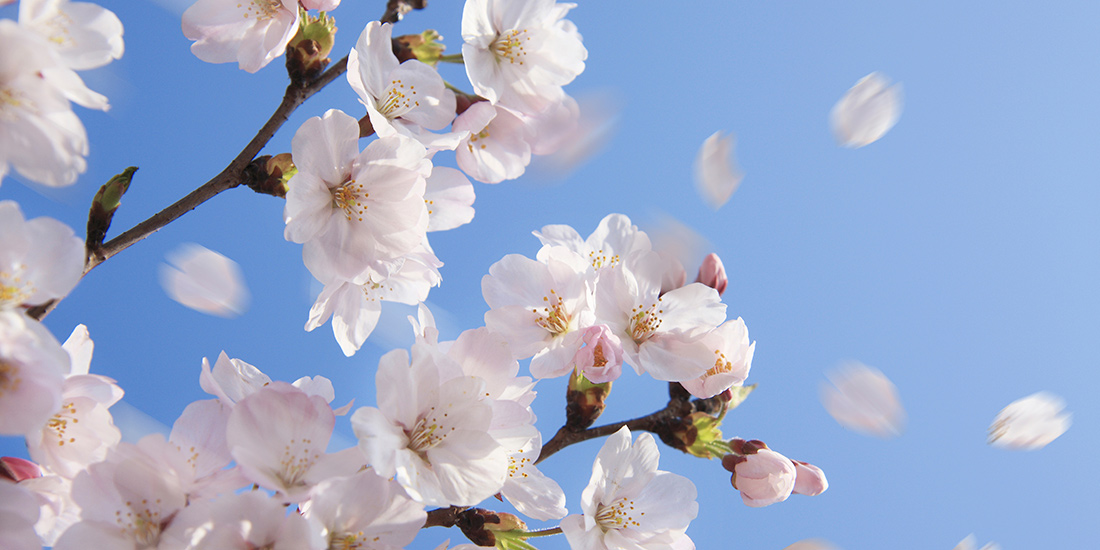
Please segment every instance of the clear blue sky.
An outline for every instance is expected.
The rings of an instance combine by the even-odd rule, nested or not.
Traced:
[[[620,108],[617,128],[602,152],[565,178],[531,177],[494,186],[478,185],[477,218],[468,226],[431,237],[445,278],[429,299],[446,338],[482,323],[481,276],[506,253],[535,254],[539,243],[529,232],[549,223],[568,223],[587,235],[607,212],[624,212],[645,228],[669,215],[704,235],[730,271],[729,314],[743,317],[757,346],[750,380],[760,388],[727,420],[726,435],[764,439],[774,450],[822,466],[831,482],[827,493],[759,509],[745,508],[717,461],[707,463],[662,446],[662,468],[687,475],[699,486],[700,515],[689,530],[698,547],[778,550],[802,538],[822,537],[845,549],[949,550],[969,532],[1011,548],[1086,548],[1096,545],[1097,486],[1090,459],[1099,453],[1100,307],[1100,61],[1100,3],[1068,1],[1040,8],[1030,2],[796,2],[630,2],[586,1],[571,12],[590,52],[586,70],[567,91],[613,98]],[[404,308],[392,307],[376,334],[353,359],[343,357],[327,326],[308,334],[301,330],[317,288],[301,262],[301,248],[282,239],[282,201],[241,189],[225,193],[94,270],[45,322],[61,340],[83,322],[97,344],[91,371],[117,377],[130,405],[169,425],[191,400],[205,398],[197,383],[200,361],[224,350],[285,381],[320,373],[336,383],[338,402],[374,403],[374,372],[381,353],[410,343]],[[0,198],[18,200],[27,216],[55,216],[83,233],[88,203],[100,184],[130,164],[141,167],[114,221],[116,235],[220,172],[278,104],[286,81],[281,58],[252,76],[231,65],[207,65],[191,55],[179,24],[186,1],[99,0],[126,25],[124,58],[85,76],[89,86],[111,98],[108,114],[78,109],[91,138],[89,169],[71,189],[32,189],[5,179]],[[896,440],[880,441],[845,431],[825,412],[816,396],[824,371],[849,358],[878,367],[896,383],[909,415],[908,430]],[[253,294],[251,310],[229,321],[189,311],[166,297],[155,276],[166,252],[192,240],[239,261]],[[899,124],[878,142],[857,151],[836,147],[828,128],[828,111],[855,80],[878,70],[904,85],[905,105]],[[1039,452],[1010,452],[985,445],[985,429],[1003,405],[1042,389],[1065,397],[1075,422],[1066,434]],[[734,132],[745,180],[730,202],[715,213],[694,193],[692,161],[702,140],[717,130]],[[604,421],[630,418],[664,406],[664,385],[629,373],[614,389]],[[335,106],[360,117],[362,108],[343,78],[301,107],[264,152],[284,152],[301,121]],[[574,512],[600,443],[590,441],[549,459],[544,469],[563,484]],[[435,1],[397,26],[396,35],[436,28],[458,52],[461,2]],[[383,0],[347,0],[333,13],[340,28],[334,59],[349,49],[367,21],[383,12]],[[539,426],[549,437],[562,422],[564,379],[539,383]],[[434,527],[412,546],[425,549],[462,535]],[[0,454],[20,454],[21,441],[3,437]],[[336,427],[349,443],[352,434],[345,418]],[[462,83],[462,71],[452,66],[444,77]],[[559,539],[540,543],[540,549],[567,548]]]

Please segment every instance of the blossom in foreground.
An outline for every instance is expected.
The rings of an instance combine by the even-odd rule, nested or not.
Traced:
[[[896,387],[881,371],[862,364],[853,362],[844,365],[827,375],[832,385],[821,384],[821,400],[829,414],[842,426],[853,431],[882,438],[896,437],[903,431],[906,418],[906,414],[901,404]]]
[[[901,84],[890,85],[890,81],[882,74],[873,72],[858,81],[833,108],[830,117],[833,133],[838,143],[846,147],[857,148],[868,145],[879,139],[896,124],[900,116],[901,108]]]
[[[371,125],[378,136],[385,137],[400,133],[418,140],[426,146],[434,148],[453,149],[457,142],[457,136],[437,136],[421,130],[441,130],[452,122],[455,112],[455,97],[453,91],[447,90],[438,72],[430,66],[414,59],[399,63],[391,44],[392,24],[372,21],[364,28],[355,47],[348,56],[347,79],[366,108]]]
[[[250,294],[239,265],[225,256],[195,243],[185,243],[169,253],[166,257],[168,264],[161,264],[159,272],[161,286],[172,299],[193,310],[222,317],[235,317],[247,310]]]
[[[47,38],[66,65],[75,70],[86,70],[100,67],[122,56],[124,48],[122,23],[113,12],[96,4],[85,2],[71,2],[67,0],[21,0],[19,6],[19,23]]]
[[[17,203],[13,201],[0,201],[0,311],[41,304],[53,299],[62,298],[74,288],[82,276],[84,260],[84,244],[67,225],[55,219],[44,217],[25,220]]]
[[[586,238],[581,237],[575,229],[567,225],[548,225],[533,233],[545,246],[564,246],[579,254],[587,260],[593,270],[598,272],[606,268],[618,268],[623,260],[636,252],[653,250],[652,244],[647,234],[634,225],[627,216],[620,214],[609,214],[603,218],[595,230]]]
[[[797,470],[794,463],[785,456],[769,449],[764,443],[757,440],[747,441],[735,439],[729,443],[734,452],[723,457],[722,462],[723,467],[732,473],[731,483],[741,494],[744,503],[751,507],[762,507],[786,500],[794,490],[796,484]]]
[[[734,386],[741,386],[748,376],[755,348],[755,342],[750,343],[745,324],[741,318],[726,322],[702,337],[702,344],[714,351],[714,360],[711,367],[699,378],[681,381],[682,386],[695,396],[701,398],[708,398],[718,394]]]
[[[229,417],[226,432],[226,439],[229,449],[244,475],[251,481],[266,489],[277,491],[291,501],[306,500],[310,488],[329,477],[352,474],[366,463],[355,448],[328,454],[325,452],[334,427],[335,417],[331,408],[322,397],[307,394],[301,390],[283,382],[273,382],[238,402]]]
[[[428,232],[449,230],[471,222],[475,213],[472,206],[475,200],[474,186],[461,171],[449,167],[433,166],[431,174],[426,180],[424,199],[428,209],[429,219]]]
[[[557,3],[553,0],[533,0],[521,3],[504,0],[467,0],[462,15],[463,58],[467,73],[476,93],[492,102],[529,115],[535,115],[564,100],[563,86],[569,83],[584,70],[587,53],[575,25],[564,17],[576,4]]]
[[[262,492],[251,491],[238,494],[229,493],[221,495],[214,500],[202,500],[191,503],[174,517],[160,539],[158,550],[220,550],[224,549],[319,550],[323,548],[311,534],[306,521],[298,514],[287,514],[284,504]]]
[[[70,369],[69,356],[47,329],[38,322],[12,311],[0,311],[0,435],[22,435],[41,430],[55,412],[61,408],[63,379]]]
[[[504,483],[507,472],[507,450],[488,433],[493,417],[493,406],[485,397],[485,383],[481,378],[472,376],[444,379],[432,354],[420,354],[411,364],[407,351],[392,350],[381,358],[376,377],[378,407],[362,407],[353,414],[351,420],[359,445],[374,473],[385,478],[394,477],[411,497],[430,506],[473,505],[498,492]]]
[[[326,480],[313,488],[310,499],[303,514],[315,536],[324,542],[324,548],[343,549],[398,550],[411,543],[427,519],[423,505],[411,500],[396,481],[385,479],[366,471],[348,477],[339,477]]]
[[[182,19],[182,29],[185,37],[196,42],[191,46],[192,53],[202,60],[211,63],[237,62],[240,69],[255,73],[284,52],[288,43],[299,28],[299,9],[297,0],[199,0],[184,12]]]
[[[39,506],[33,494],[19,485],[0,479],[0,548],[7,550],[40,550],[42,545],[35,531],[35,526],[39,516]]]
[[[534,137],[532,128],[522,119],[505,108],[482,101],[475,103],[455,119],[453,127],[455,131],[468,132],[468,137],[464,138],[456,149],[456,161],[460,169],[474,179],[484,183],[494,183],[517,178],[523,174],[531,159],[531,147],[529,143]]]
[[[68,82],[80,79],[53,55],[46,39],[10,20],[4,19],[0,21],[0,180],[13,168],[27,179],[52,187],[72,185],[87,166],[88,142],[83,124],[73,112],[67,95],[53,79],[44,78],[44,74],[61,75]]]
[[[1038,392],[1013,402],[1000,411],[989,428],[988,440],[991,445],[1002,448],[1026,450],[1036,450],[1042,448],[1067,431],[1071,423],[1071,414],[1062,412],[1066,406],[1063,399],[1047,392]]]
[[[694,549],[694,544],[686,534],[687,526],[697,516],[696,489],[690,480],[682,476],[657,469],[659,453],[651,433],[643,433],[632,443],[629,429],[624,427],[608,438],[595,460],[591,480],[581,495],[582,514],[569,516],[562,520],[561,528],[573,550],[635,549],[652,550],[676,549],[681,550]]]
[[[377,139],[360,152],[358,148],[359,129],[357,120],[335,108],[302,124],[292,140],[292,154],[299,172],[290,180],[284,213],[286,240],[304,244],[303,255],[306,266],[317,279],[324,283],[339,279],[354,280],[369,269],[386,276],[399,265],[394,261],[411,252],[424,241],[429,219],[424,201],[425,179],[433,170],[423,145],[397,134]]]
[[[739,186],[743,178],[743,174],[738,167],[733,156],[734,140],[733,136],[723,136],[721,132],[716,132],[704,141],[697,155],[695,162],[695,173],[696,187],[707,203],[716,210],[726,203]]]
[[[110,450],[121,440],[121,435],[108,409],[123,396],[123,391],[113,380],[104,376],[88,374],[93,344],[84,325],[78,325],[63,346],[71,359],[71,369],[62,386],[62,405],[39,430],[27,434],[26,441],[31,458],[55,473],[71,479],[90,464],[102,461]]]
[[[536,436],[520,449],[509,454],[508,476],[500,494],[522,514],[531,518],[541,520],[562,519],[568,512],[565,506],[566,497],[560,486],[552,479],[539,471],[535,463],[541,451],[541,436]]]

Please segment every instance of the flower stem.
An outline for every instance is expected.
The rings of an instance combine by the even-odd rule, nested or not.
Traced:
[[[464,64],[463,56],[460,52],[456,54],[442,55],[438,57],[437,61],[442,62],[449,63]]]

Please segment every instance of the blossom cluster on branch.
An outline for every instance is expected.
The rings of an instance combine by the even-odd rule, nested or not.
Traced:
[[[562,89],[584,70],[588,50],[567,14],[575,5],[546,0],[467,0],[462,14],[462,54],[447,56],[436,32],[393,37],[394,23],[424,2],[390,1],[382,21],[367,22],[345,61],[330,65],[337,0],[198,0],[183,16],[182,28],[198,58],[255,72],[285,53],[290,82],[279,111],[225,173],[132,230],[122,245],[103,241],[136,168],[129,168],[101,188],[90,211],[87,239],[49,217],[26,220],[16,202],[0,201],[0,434],[25,437],[29,457],[0,460],[0,542],[4,548],[310,548],[401,549],[426,526],[458,527],[475,545],[529,549],[538,537],[559,534],[575,549],[694,549],[686,530],[698,512],[696,487],[685,477],[658,469],[657,440],[703,459],[720,459],[747,506],[765,506],[798,494],[817,495],[829,485],[820,469],[777,453],[758,440],[724,439],[720,423],[753,389],[745,386],[755,349],[742,318],[729,319],[720,297],[728,283],[720,258],[709,255],[690,284],[684,266],[655,250],[648,236],[622,214],[609,214],[587,238],[568,225],[549,225],[533,233],[543,245],[534,258],[507,254],[482,279],[486,323],[443,343],[425,300],[444,272],[427,236],[472,221],[475,180],[492,184],[521,176],[534,155],[553,153],[578,123],[578,104]],[[378,363],[374,406],[333,406],[337,390],[323,375],[277,382],[252,365],[222,353],[212,365],[203,359],[198,383],[212,397],[186,406],[168,433],[124,444],[109,410],[124,394],[113,379],[89,372],[93,343],[85,326],[77,326],[63,345],[39,322],[93,267],[217,193],[241,184],[284,199],[285,240],[302,245],[303,263],[324,287],[309,313],[306,331],[330,321],[341,351],[352,356],[377,326],[384,300],[419,306],[411,349],[390,350]],[[91,4],[61,0],[22,0],[18,21],[0,21],[0,179],[12,168],[29,180],[47,185],[71,185],[84,169],[88,140],[69,103],[106,109],[106,99],[87,89],[75,72],[104,64],[122,54],[122,26],[115,14]],[[335,108],[307,120],[294,133],[289,154],[255,157],[287,114],[343,72],[365,110],[351,115]],[[669,404],[645,417],[594,427],[625,365],[670,387]],[[566,445],[606,435],[578,510],[568,511],[564,490],[536,466]],[[566,425],[544,440],[531,407],[538,379],[567,376]],[[348,415],[358,445],[331,453],[328,449],[338,417]],[[517,515],[477,507],[495,496],[533,520],[561,522],[550,529],[530,530]],[[463,62],[472,91],[444,82],[435,67],[442,62]],[[436,152],[455,150],[457,169],[435,164]]]

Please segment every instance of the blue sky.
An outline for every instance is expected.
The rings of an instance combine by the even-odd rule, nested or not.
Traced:
[[[744,507],[721,466],[662,447],[662,468],[689,476],[699,488],[700,514],[689,531],[699,548],[729,547],[777,550],[805,537],[825,538],[843,549],[950,549],[970,532],[1009,548],[1083,548],[1095,545],[1096,487],[1087,458],[1099,453],[1100,319],[1100,175],[1099,4],[1069,1],[1041,9],[1028,2],[792,3],[726,1],[649,3],[582,1],[571,13],[590,51],[586,71],[566,91],[617,105],[616,124],[603,149],[566,176],[535,175],[493,186],[479,185],[474,223],[432,237],[445,280],[428,298],[446,338],[482,324],[481,276],[506,253],[535,254],[539,243],[529,232],[549,223],[568,223],[587,235],[608,212],[625,213],[645,229],[672,217],[701,234],[730,270],[729,315],[743,317],[758,347],[749,380],[761,386],[726,422],[725,434],[762,439],[784,454],[822,466],[830,480],[829,492],[758,509]],[[91,371],[118,378],[129,405],[168,425],[191,400],[205,398],[197,383],[200,361],[224,350],[283,380],[321,373],[335,382],[338,402],[374,403],[374,373],[380,354],[411,341],[403,307],[391,307],[377,333],[354,358],[343,357],[327,325],[309,334],[301,330],[317,288],[301,262],[301,249],[282,238],[282,201],[241,189],[226,192],[94,270],[45,322],[63,340],[77,323],[85,323],[97,345]],[[115,219],[112,235],[135,224],[220,172],[278,104],[286,81],[281,58],[256,74],[197,60],[179,28],[179,16],[188,2],[102,0],[125,24],[126,53],[120,61],[84,75],[89,86],[111,98],[108,114],[78,109],[92,142],[89,169],[73,187],[57,190],[25,187],[9,177],[0,188],[0,199],[18,200],[27,216],[51,215],[83,232],[88,204],[99,185],[128,165],[141,167]],[[239,261],[254,297],[249,312],[231,321],[189,311],[166,297],[155,276],[165,254],[183,242],[197,242]],[[817,398],[825,371],[850,358],[877,367],[895,382],[910,418],[904,435],[884,442],[843,430],[825,411]],[[898,125],[879,141],[857,151],[837,147],[828,128],[828,111],[853,83],[878,70],[904,86],[905,106]],[[1010,452],[986,446],[985,429],[1008,402],[1041,390],[1064,396],[1075,423],[1064,436],[1038,452]],[[714,212],[696,195],[690,173],[701,141],[717,130],[735,133],[744,182],[728,204]],[[664,385],[629,373],[614,388],[604,421],[631,418],[664,406]],[[300,108],[264,152],[288,152],[291,136],[304,120],[332,108],[364,114],[346,80],[339,79]],[[572,446],[546,462],[545,470],[561,482],[575,512],[600,442]],[[438,29],[457,52],[461,3],[436,0],[398,25],[395,35]],[[334,59],[349,50],[368,19],[379,17],[385,2],[347,0],[333,13],[340,28]],[[540,382],[536,410],[543,433],[552,434],[563,420],[564,379]],[[424,549],[462,534],[433,528],[412,545]],[[3,437],[0,454],[20,454],[21,441]],[[447,67],[444,77],[468,89],[460,67]],[[564,540],[540,542],[540,549],[567,548]],[[351,441],[346,418],[336,430]]]

